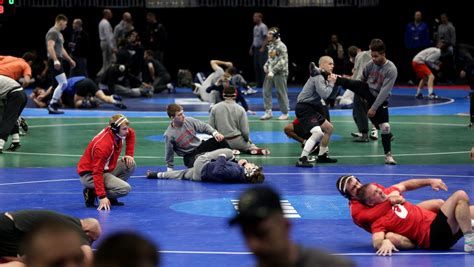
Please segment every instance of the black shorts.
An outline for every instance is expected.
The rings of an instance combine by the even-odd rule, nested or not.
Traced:
[[[16,257],[19,252],[19,246],[23,238],[23,232],[19,231],[15,226],[14,222],[12,220],[2,213],[0,216],[0,257]]]
[[[388,102],[386,101],[384,101],[380,107],[376,110],[376,113],[374,117],[368,119],[370,119],[370,120],[373,124],[378,126],[378,125],[389,121]],[[368,105],[369,109],[373,103],[370,103],[369,101]]]
[[[48,59],[48,70],[52,79],[55,79],[55,77],[63,73],[64,73],[64,67],[63,69],[64,60],[60,58],[57,59],[61,62],[60,68],[58,71],[54,66],[54,62],[52,59]],[[57,84],[57,83],[58,82],[54,83]]]
[[[430,245],[429,249],[438,250],[446,250],[451,248],[463,235],[462,231],[460,229],[457,233],[453,234],[449,225],[447,219],[446,215],[440,210],[439,210],[436,217],[433,221],[430,226]]]
[[[87,97],[88,95],[95,96],[96,92],[99,90],[98,86],[93,80],[86,78],[84,80],[78,81],[75,85],[75,90],[77,95],[83,97]]]
[[[309,104],[303,103],[297,103],[295,110],[296,117],[297,117],[303,130],[304,136],[311,135],[311,129],[317,126],[321,126],[326,120],[324,116],[320,113],[323,108]]]

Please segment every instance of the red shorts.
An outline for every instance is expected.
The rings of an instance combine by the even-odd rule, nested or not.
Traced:
[[[412,61],[412,65],[413,69],[417,75],[418,78],[422,79],[430,75],[432,75],[432,73],[431,71],[426,64],[421,63],[421,64],[414,61]]]

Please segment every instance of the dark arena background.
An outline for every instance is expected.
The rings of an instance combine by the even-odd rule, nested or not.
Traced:
[[[406,200],[416,204],[429,199],[446,199],[460,189],[474,200],[474,172],[471,151],[474,145],[471,95],[474,83],[472,65],[474,52],[473,15],[470,1],[312,0],[62,0],[0,0],[0,56],[20,57],[26,52],[35,52],[40,61],[46,58],[46,33],[54,25],[57,14],[66,14],[69,23],[63,33],[66,49],[72,36],[72,21],[79,17],[83,22],[83,28],[89,35],[87,62],[89,78],[98,83],[101,78],[96,76],[103,63],[98,30],[103,10],[107,8],[114,14],[110,22],[112,28],[120,22],[125,11],[131,14],[135,31],[142,37],[145,30],[147,12],[153,12],[167,31],[163,63],[172,78],[168,90],[134,98],[122,97],[127,109],[103,103],[95,108],[61,107],[65,114],[53,115],[44,107],[38,107],[30,96],[21,115],[29,128],[20,128],[21,148],[8,152],[13,137],[8,138],[0,157],[0,213],[29,209],[50,210],[82,218],[93,217],[101,223],[103,234],[92,246],[94,250],[112,233],[131,231],[141,234],[157,245],[161,261],[159,266],[256,266],[256,258],[248,247],[238,226],[230,228],[228,221],[235,214],[239,195],[253,185],[200,182],[181,180],[146,180],[146,170],[166,171],[164,132],[171,123],[165,109],[170,104],[181,104],[186,116],[209,122],[210,103],[201,100],[193,93],[193,89],[178,82],[178,70],[188,69],[193,77],[200,72],[207,76],[212,72],[210,60],[231,61],[257,93],[244,95],[250,110],[247,114],[251,140],[260,147],[268,148],[272,154],[260,156],[243,153],[237,156],[263,166],[266,185],[278,190],[283,201],[284,212],[291,224],[290,237],[294,242],[348,258],[358,266],[474,266],[474,254],[465,252],[463,237],[450,249],[440,251],[421,249],[401,250],[390,257],[377,256],[372,246],[372,235],[354,224],[347,201],[336,189],[336,180],[343,175],[356,175],[363,183],[374,182],[387,187],[409,179],[442,179],[448,188],[448,192],[432,190],[429,185],[403,194]],[[360,143],[350,134],[357,132],[351,107],[338,104],[345,90],[341,89],[334,105],[328,104],[334,130],[329,144],[331,157],[338,159],[337,163],[315,163],[313,168],[294,167],[301,153],[301,144],[285,135],[284,128],[295,119],[297,98],[309,76],[309,62],[317,62],[336,34],[348,61],[347,50],[352,44],[366,51],[372,39],[381,38],[386,46],[386,57],[397,66],[398,75],[389,100],[392,154],[398,165],[384,164],[384,151],[379,132],[378,139]],[[136,133],[135,158],[137,168],[128,181],[132,189],[122,200],[125,206],[114,206],[107,212],[85,207],[82,186],[77,170],[77,165],[91,139],[109,124],[109,120],[116,112],[125,115]],[[261,11],[265,25],[280,28],[281,40],[287,45],[289,62],[288,95],[290,108],[289,120],[276,120],[281,115],[277,98],[273,93],[273,120],[259,120],[265,111],[261,88],[256,85],[252,56],[248,55],[253,36],[253,15]],[[412,21],[416,11],[422,11],[422,21],[428,24],[430,45],[435,47],[441,14],[446,13],[455,28],[456,40],[451,57],[442,59],[440,71],[433,70],[435,99],[428,97],[427,88],[422,89],[423,97],[415,97],[419,80],[412,69],[413,54],[404,44],[406,25]],[[8,99],[0,88],[0,121],[8,116]],[[175,169],[184,169],[183,159],[175,154]],[[24,87],[27,97],[33,93],[36,84]],[[210,135],[198,135],[205,140]]]

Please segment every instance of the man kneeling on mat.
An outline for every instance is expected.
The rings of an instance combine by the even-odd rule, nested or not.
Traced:
[[[202,154],[196,158],[193,168],[190,168],[182,170],[162,172],[156,172],[148,171],[146,177],[150,179],[180,179],[196,181],[230,183],[263,183],[265,178],[261,166],[251,163],[244,159],[241,159],[237,162],[233,161],[234,157],[231,149],[224,148]]]

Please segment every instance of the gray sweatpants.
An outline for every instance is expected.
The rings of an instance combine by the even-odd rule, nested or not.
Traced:
[[[217,159],[220,154],[225,154],[227,160],[233,157],[232,149],[224,148],[223,149],[219,149],[209,152],[207,152],[197,157],[194,163],[194,167],[182,170],[163,172],[163,177],[159,179],[180,179],[198,181],[202,181],[201,173],[204,166],[213,160]]]
[[[119,198],[127,195],[131,190],[131,186],[126,182],[133,173],[135,169],[136,165],[131,168],[127,168],[123,160],[119,160],[115,169],[111,172],[105,173],[103,174],[104,182],[106,193],[108,198]],[[87,188],[94,189],[94,183],[92,173],[84,175],[80,178],[82,184]]]
[[[238,137],[231,139],[226,139],[226,140],[232,150],[233,149],[238,150],[242,152],[248,152],[253,149],[257,149],[258,148],[256,145],[249,141],[245,141],[243,137],[242,136],[238,136]]]
[[[266,79],[265,77],[263,87],[264,109],[267,111],[272,109],[272,89],[274,85],[277,90],[277,95],[280,109],[283,114],[288,114],[289,110],[289,104],[287,84],[287,75],[279,75],[275,74],[270,80],[267,75]]]

